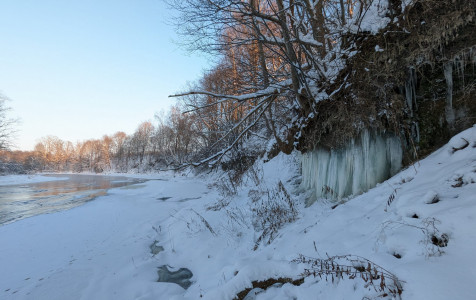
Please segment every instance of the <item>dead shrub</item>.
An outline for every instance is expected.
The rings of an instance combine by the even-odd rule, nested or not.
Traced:
[[[275,189],[270,191],[268,190],[264,197],[257,201],[252,208],[253,216],[253,226],[256,231],[260,231],[262,232],[255,244],[254,249],[255,251],[263,241],[268,245],[274,240],[280,228],[281,228],[286,224],[294,222],[297,219],[298,211],[293,200],[285,188],[281,181],[280,181]]]
[[[366,283],[365,288],[372,288],[383,297],[391,296],[396,299],[401,299],[401,295],[403,291],[402,285],[402,281],[398,279],[395,275],[373,262],[365,258],[354,255],[350,255],[334,256],[323,259],[307,257],[301,254],[294,262],[310,265],[305,270],[302,276],[307,277],[311,276],[333,281],[332,283],[341,279],[361,279]]]
[[[431,217],[421,220],[422,226],[413,225],[405,222],[393,221],[387,221],[382,224],[382,232],[385,232],[387,230],[393,230],[396,228],[403,226],[414,228],[421,231],[425,238],[420,241],[425,247],[425,256],[428,257],[440,256],[445,253],[442,248],[447,246],[449,239],[448,234],[444,233],[442,234],[436,226],[441,223],[438,219]],[[418,218],[418,215],[414,214],[413,218]]]
[[[241,183],[241,177],[236,177],[232,175],[228,172],[226,177],[220,179],[216,185],[218,191],[220,195],[224,198],[228,198],[233,196],[237,194],[238,190],[238,187]]]

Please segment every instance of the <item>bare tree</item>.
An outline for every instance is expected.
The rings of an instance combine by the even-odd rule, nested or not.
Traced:
[[[138,156],[139,160],[139,164],[142,164],[145,157],[150,147],[150,142],[154,131],[154,127],[150,121],[147,121],[140,124],[131,138],[131,141],[134,153]]]
[[[205,75],[205,81],[201,88],[174,95],[171,97],[188,97],[189,113],[204,110],[210,113],[210,107],[215,107],[215,117],[219,119],[219,112],[224,112],[231,125],[224,131],[213,145],[221,145],[220,151],[199,162],[218,161],[238,144],[241,139],[248,136],[248,132],[257,125],[268,127],[273,133],[279,148],[285,152],[291,151],[294,146],[294,138],[300,127],[299,122],[289,124],[290,120],[306,119],[311,114],[316,115],[315,105],[321,98],[322,93],[335,79],[338,73],[335,66],[340,64],[341,59],[349,54],[342,46],[344,40],[341,36],[345,26],[358,21],[352,19],[353,6],[357,4],[361,7],[368,1],[360,0],[355,1],[325,0],[310,1],[304,0],[170,0],[169,5],[181,13],[176,23],[179,33],[188,38],[185,43],[190,49],[221,55],[224,59],[209,73]],[[217,74],[225,85],[218,85],[216,79],[210,77]],[[286,120],[283,127],[278,125],[282,119]],[[191,95],[201,95],[198,100]]]
[[[9,101],[7,97],[0,93],[0,150],[7,150],[11,148],[13,144],[12,139],[15,132],[14,125],[19,121],[9,117],[8,114],[11,108],[7,106],[6,102]]]

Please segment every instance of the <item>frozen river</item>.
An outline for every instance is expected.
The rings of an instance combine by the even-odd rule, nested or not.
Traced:
[[[105,195],[108,189],[112,188],[121,187],[144,182],[144,179],[140,179],[117,176],[108,176],[67,174],[69,175],[53,175],[59,180],[41,182],[5,185],[0,186],[0,225],[9,223],[33,216],[46,213],[50,213],[75,207],[93,199],[98,196]]]

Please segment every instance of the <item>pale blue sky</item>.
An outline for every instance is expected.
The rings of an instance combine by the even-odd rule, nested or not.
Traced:
[[[54,135],[74,142],[91,138],[98,138],[121,130],[131,134],[142,121],[153,120],[154,113],[167,109],[175,102],[166,96],[183,89],[187,82],[196,80],[209,64],[205,58],[195,55],[191,56],[172,42],[177,39],[172,27],[166,23],[171,13],[161,0],[0,0],[0,91],[12,100],[9,104],[13,109],[12,116],[18,116],[21,120],[16,141],[18,149],[31,150],[39,138],[48,135]]]

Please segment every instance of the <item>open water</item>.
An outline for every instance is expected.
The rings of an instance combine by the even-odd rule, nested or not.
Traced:
[[[31,183],[0,186],[0,226],[9,223],[40,214],[51,213],[72,208],[81,205],[98,197],[106,194],[108,189],[113,188],[126,186],[145,182],[147,180],[115,176],[85,175],[68,174],[66,175],[53,175],[59,180],[36,183]]]

